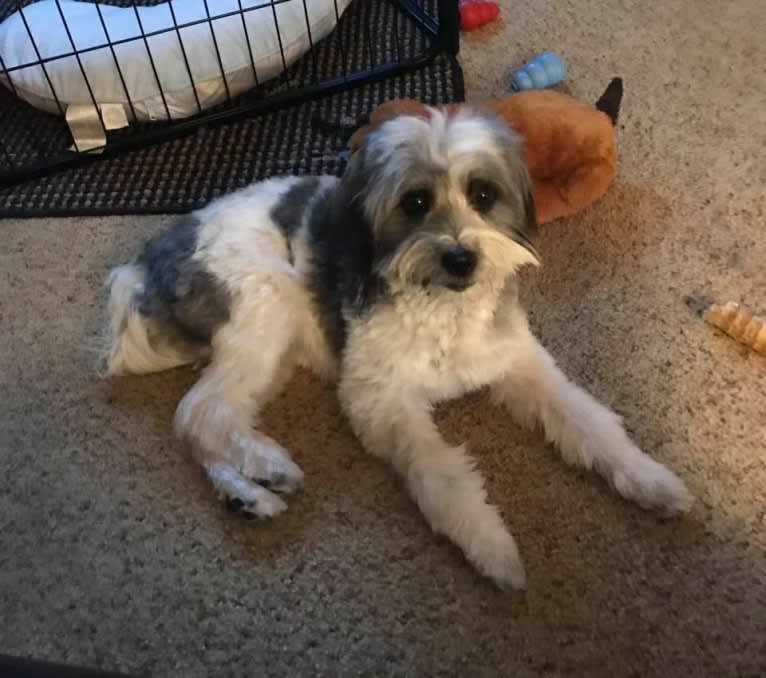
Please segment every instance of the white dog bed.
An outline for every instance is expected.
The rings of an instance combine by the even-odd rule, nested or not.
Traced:
[[[340,15],[352,0],[288,0],[272,6],[268,0],[208,0],[207,9],[204,0],[175,0],[151,7],[125,8],[67,0],[42,0],[14,13],[0,23],[0,55],[6,68],[45,60],[47,76],[40,65],[34,65],[9,73],[16,93],[31,104],[48,112],[60,113],[48,81],[49,77],[66,118],[75,109],[96,111],[76,56],[54,58],[76,50],[98,106],[114,120],[115,106],[122,107],[116,118],[149,120],[180,119],[225,100],[228,92],[232,97],[256,85],[253,63],[260,83],[279,75],[284,67],[282,53],[288,66],[334,29],[337,11]],[[129,40],[112,48],[86,49],[121,40]],[[173,28],[201,19],[205,22],[177,29]],[[0,79],[10,89],[7,75]],[[35,43],[30,38],[23,19],[28,25]],[[124,84],[114,60],[118,61]],[[274,13],[280,29],[277,33]]]

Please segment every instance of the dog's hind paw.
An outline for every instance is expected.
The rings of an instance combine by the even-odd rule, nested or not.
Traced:
[[[302,471],[292,460],[288,452],[272,439],[257,431],[253,431],[252,436],[241,444],[242,457],[240,471],[242,475],[263,487],[278,493],[292,493],[302,486],[304,475]]]
[[[210,463],[204,465],[205,471],[219,496],[225,500],[228,509],[238,513],[247,519],[266,519],[275,517],[287,509],[286,503],[276,494],[263,486],[251,481],[236,470],[233,466],[223,463]]]

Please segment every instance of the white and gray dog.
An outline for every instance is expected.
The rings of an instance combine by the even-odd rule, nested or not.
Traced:
[[[518,299],[517,278],[520,267],[539,262],[532,241],[535,225],[530,185],[517,138],[498,120],[470,109],[449,113],[427,108],[428,114],[395,116],[370,132],[342,177],[277,178],[256,184],[215,202],[150,240],[139,257],[111,274],[109,374],[148,373],[209,359],[199,380],[181,401],[174,420],[178,435],[187,442],[218,493],[247,517],[273,517],[287,508],[282,496],[300,487],[304,474],[280,445],[253,426],[259,412],[297,364],[338,381],[342,406],[364,448],[394,465],[432,529],[452,539],[479,571],[501,585],[522,588],[526,579],[518,550],[496,507],[488,502],[483,480],[464,447],[445,443],[431,418],[434,404],[489,385],[494,400],[525,426],[540,425],[568,463],[597,471],[621,496],[666,514],[688,510],[693,500],[680,478],[635,447],[615,414],[566,378],[531,333]]]

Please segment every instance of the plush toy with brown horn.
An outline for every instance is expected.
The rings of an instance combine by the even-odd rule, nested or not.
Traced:
[[[537,220],[541,224],[576,213],[592,203],[605,193],[616,175],[617,157],[615,129],[623,93],[622,79],[614,78],[594,106],[554,90],[531,90],[504,96],[477,104],[451,104],[441,108],[454,111],[465,105],[490,110],[501,117],[524,141],[525,161],[532,180]],[[358,129],[350,138],[350,153],[354,153],[367,133],[387,120],[400,115],[428,115],[427,106],[411,99],[402,99],[383,103],[370,114],[369,123]]]

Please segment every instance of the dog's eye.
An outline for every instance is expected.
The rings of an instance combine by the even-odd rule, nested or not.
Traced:
[[[402,209],[408,217],[422,217],[430,211],[432,200],[431,193],[426,189],[408,191],[403,197],[400,204]]]
[[[493,207],[497,199],[497,189],[491,183],[478,179],[470,182],[467,194],[470,203],[475,210],[481,213],[486,213]]]

